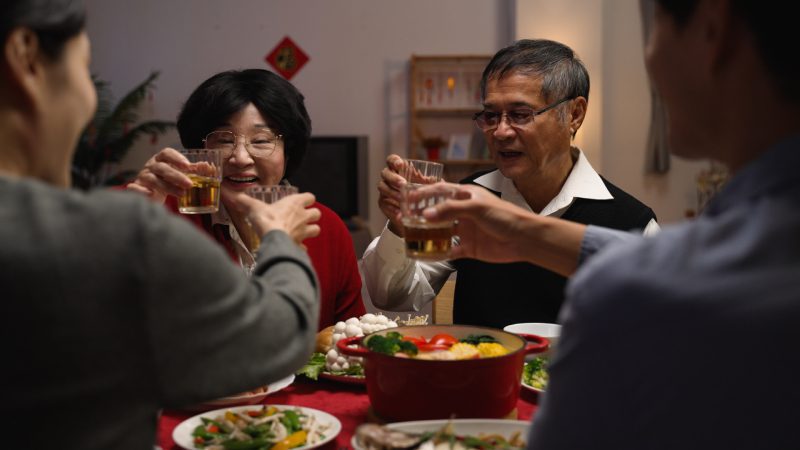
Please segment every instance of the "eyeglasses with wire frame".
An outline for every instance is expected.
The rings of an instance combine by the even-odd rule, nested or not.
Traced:
[[[498,127],[504,115],[508,120],[509,126],[520,127],[525,126],[534,121],[535,116],[542,114],[554,108],[563,103],[573,99],[575,97],[567,97],[538,110],[534,110],[530,108],[520,108],[499,113],[485,110],[477,113],[473,116],[476,126],[480,129],[485,132],[493,130]]]
[[[214,131],[208,134],[203,140],[206,149],[217,149],[221,150],[223,159],[228,159],[232,156],[235,149],[238,144],[237,138],[243,138],[245,149],[252,157],[258,157],[263,158],[271,156],[274,152],[283,136],[279,134],[273,133],[270,129],[266,129],[248,136],[248,135],[237,134],[230,131]]]

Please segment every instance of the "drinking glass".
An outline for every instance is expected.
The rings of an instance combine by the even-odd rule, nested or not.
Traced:
[[[430,184],[442,180],[444,165],[441,163],[423,160],[406,159],[404,167],[399,174],[409,183],[420,184]]]
[[[192,182],[192,187],[183,191],[178,198],[178,211],[185,214],[200,214],[217,212],[219,208],[220,188],[222,176],[222,161],[220,151],[215,149],[190,149],[182,152],[190,164],[188,169],[184,172]]]
[[[421,191],[423,184],[409,183],[403,187],[401,206],[406,255],[411,258],[421,260],[444,260],[449,258],[455,227],[455,220],[431,222],[425,219],[422,215],[423,210],[452,198],[454,194],[452,190],[444,188],[432,190],[428,189]]]
[[[246,189],[246,194],[252,197],[267,203],[273,203],[289,195],[300,193],[297,187],[289,185],[267,185],[265,186],[256,186]],[[261,243],[261,237],[252,227],[248,221],[242,237],[251,253],[255,256]]]

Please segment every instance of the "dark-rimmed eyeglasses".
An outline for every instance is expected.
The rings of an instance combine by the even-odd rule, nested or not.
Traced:
[[[525,126],[533,122],[535,117],[554,108],[563,103],[573,99],[573,97],[567,97],[538,110],[534,110],[530,108],[518,108],[511,111],[495,112],[485,110],[477,113],[473,117],[477,127],[485,132],[493,130],[498,127],[503,118],[506,117],[510,126],[519,127]]]
[[[262,158],[271,156],[277,147],[282,135],[274,133],[269,129],[263,131],[259,131],[251,135],[244,135],[236,134],[230,131],[215,131],[208,134],[203,141],[206,149],[220,149],[222,154],[223,159],[228,159],[232,156],[237,144],[237,138],[243,138],[245,149],[252,157],[260,157]]]

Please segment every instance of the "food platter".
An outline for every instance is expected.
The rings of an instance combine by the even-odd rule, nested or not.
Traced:
[[[183,421],[174,430],[172,436],[175,443],[179,446],[185,449],[190,450],[196,449],[194,442],[193,432],[198,426],[203,424],[202,418],[206,418],[210,419],[223,414],[227,411],[236,412],[242,412],[260,407],[258,406],[237,406],[239,407],[224,408],[199,414]],[[293,448],[293,450],[308,450],[319,447],[333,440],[341,431],[341,422],[335,417],[329,413],[311,408],[286,405],[269,405],[276,408],[280,411],[287,410],[294,410],[306,415],[314,417],[319,423],[329,425],[329,427],[325,432],[324,438],[312,445],[306,445]]]
[[[333,381],[342,383],[358,385],[365,385],[366,381],[365,377],[361,376],[337,375],[323,371],[319,373],[319,378]]]
[[[196,412],[205,411],[234,406],[254,405],[261,402],[269,395],[279,391],[291,385],[295,378],[295,374],[267,385],[266,390],[258,391],[252,391],[244,394],[231,396],[204,402],[200,404],[191,406],[187,410]]]
[[[529,391],[535,392],[540,394],[545,392],[545,390],[543,389],[541,389],[528,385],[523,381],[521,384],[523,388]]]
[[[527,390],[539,393],[545,392],[549,377],[547,371],[547,366],[548,358],[544,357],[538,357],[525,363],[523,370],[523,375],[521,381],[521,386]],[[526,377],[530,377],[531,384],[526,383]],[[533,386],[534,382],[542,385],[539,387]]]
[[[526,421],[491,419],[456,419],[448,420],[434,420],[403,422],[398,422],[385,425],[390,429],[414,434],[429,432],[435,432],[441,430],[450,422],[452,427],[453,433],[460,436],[472,436],[496,434],[507,438],[516,433],[520,433],[520,435],[523,439],[527,440],[529,426],[530,422]],[[366,450],[358,441],[357,437],[355,434],[351,440],[351,444],[354,450]]]

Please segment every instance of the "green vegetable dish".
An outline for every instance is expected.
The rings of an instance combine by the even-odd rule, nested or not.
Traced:
[[[549,377],[547,371],[548,360],[544,357],[537,357],[530,361],[525,363],[523,371],[522,380],[524,385],[531,387],[535,390],[544,391],[547,385]]]
[[[314,444],[323,440],[330,424],[321,423],[314,417],[306,414],[300,409],[279,409],[273,406],[264,406],[238,411],[230,410],[213,418],[201,417],[202,424],[197,426],[192,433],[194,448],[209,450],[288,450],[296,447]]]
[[[303,375],[312,380],[318,380],[320,373],[324,373],[339,376],[362,377],[364,376],[364,369],[362,365],[358,364],[352,364],[347,369],[338,371],[334,370],[330,370],[326,368],[326,355],[322,353],[312,353],[312,356],[305,366],[296,372],[297,375]]]

